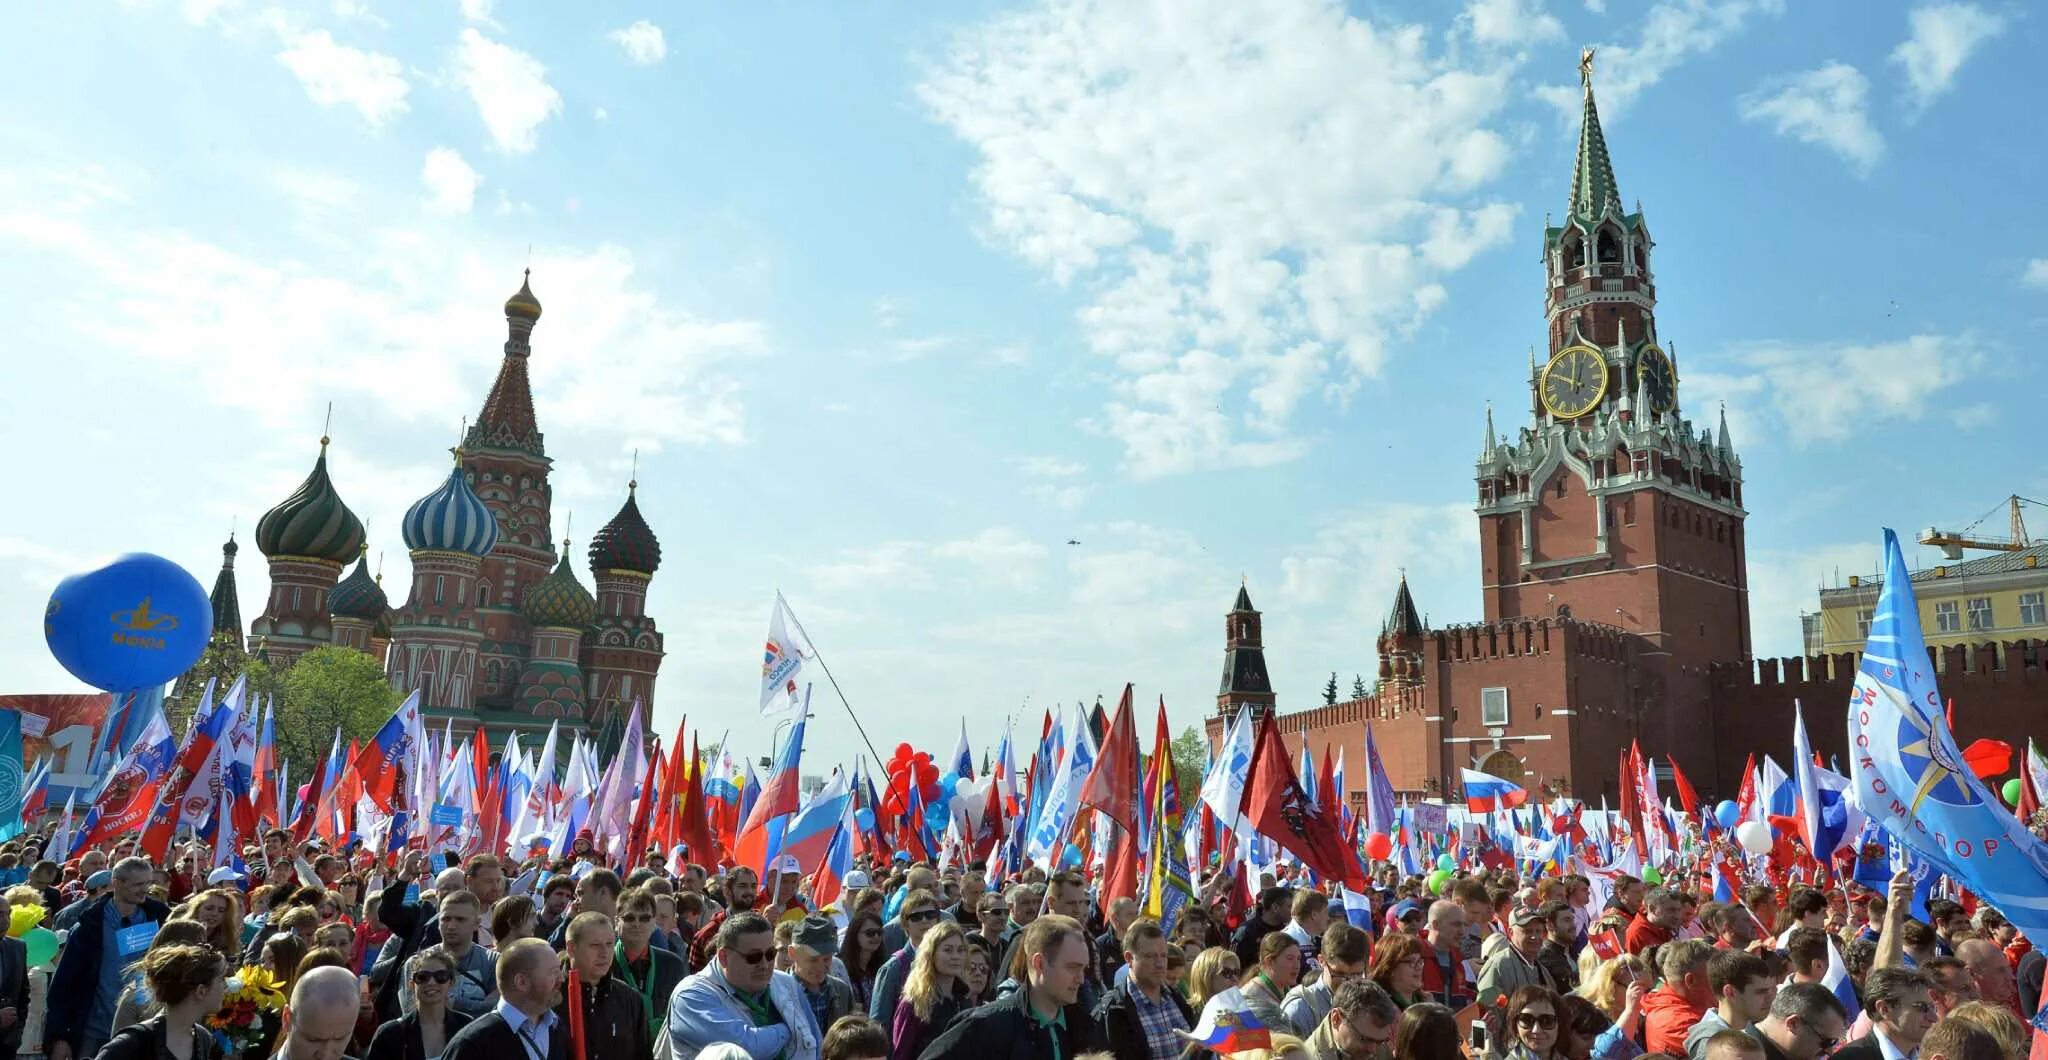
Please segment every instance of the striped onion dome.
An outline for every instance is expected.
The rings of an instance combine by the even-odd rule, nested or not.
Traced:
[[[310,475],[290,496],[260,517],[256,532],[256,543],[265,557],[307,557],[341,564],[358,555],[365,542],[365,528],[337,494],[330,479],[326,463],[327,438],[323,437],[319,456]]]
[[[637,481],[629,485],[628,499],[617,514],[592,538],[588,551],[588,558],[593,571],[624,570],[651,576],[659,566],[661,555],[659,542],[643,518],[637,505],[636,495]]]
[[[470,486],[459,462],[446,481],[437,489],[413,504],[402,520],[402,536],[409,550],[465,552],[481,557],[487,555],[497,543],[498,529],[495,517]]]
[[[561,559],[554,571],[527,591],[523,603],[523,615],[533,627],[553,627],[583,630],[593,622],[596,610],[594,598],[577,580],[570,563],[566,540]]]
[[[329,592],[330,613],[335,617],[353,618],[373,622],[382,617],[389,607],[389,602],[380,585],[368,571],[366,555],[360,558],[354,570]]]

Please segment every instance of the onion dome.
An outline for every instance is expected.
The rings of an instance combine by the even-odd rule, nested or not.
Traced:
[[[389,602],[379,583],[368,571],[366,553],[350,574],[339,582],[329,593],[330,614],[338,618],[352,618],[373,622],[382,617],[389,607]]]
[[[542,313],[542,307],[530,289],[530,269],[526,269],[520,289],[505,302],[504,310],[507,317],[537,322]]]
[[[290,496],[260,517],[256,532],[256,544],[266,557],[306,557],[340,564],[357,555],[365,542],[364,526],[337,495],[328,474],[326,460],[327,437],[322,437],[319,457],[310,475]]]
[[[593,622],[596,612],[594,597],[578,581],[571,567],[566,540],[561,559],[554,571],[526,591],[523,604],[523,615],[531,626],[566,628],[581,631]]]
[[[629,483],[629,497],[616,515],[593,536],[588,551],[588,558],[593,571],[624,570],[651,576],[659,566],[661,555],[659,543],[638,509],[636,497],[637,482]]]
[[[402,536],[409,550],[465,552],[481,557],[489,554],[497,542],[498,526],[495,517],[470,486],[459,462],[441,487],[411,505],[402,521]]]

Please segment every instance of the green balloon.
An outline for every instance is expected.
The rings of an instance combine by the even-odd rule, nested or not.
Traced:
[[[2020,803],[2023,792],[2021,779],[2013,778],[2005,782],[2002,793],[2005,800],[2009,805],[2017,807]]]
[[[1643,870],[1642,878],[1643,882],[1652,886],[1656,886],[1660,885],[1664,882],[1660,872],[1654,867],[1648,867]]]
[[[38,927],[29,930],[19,937],[25,944],[27,955],[27,963],[31,966],[42,966],[53,962],[57,954],[59,946],[57,936],[49,929]]]
[[[1440,869],[1431,873],[1425,882],[1431,894],[1440,895],[1448,881],[1450,876],[1448,872]]]

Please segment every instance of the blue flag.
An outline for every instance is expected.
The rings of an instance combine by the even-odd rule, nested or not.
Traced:
[[[23,811],[24,777],[23,747],[19,711],[0,711],[0,841],[11,839],[24,831]]]
[[[1929,660],[1910,579],[1895,533],[1885,530],[1886,573],[1848,707],[1847,724],[1855,797],[1862,808],[1908,848],[2006,914],[2013,924],[2034,938],[2048,938],[2048,846],[2037,839],[1995,798],[1965,762],[1945,722],[1942,703]]]

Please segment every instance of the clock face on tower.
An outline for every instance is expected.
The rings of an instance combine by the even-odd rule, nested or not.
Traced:
[[[1605,394],[1607,379],[1606,366],[1602,354],[1590,345],[1572,345],[1558,351],[1542,371],[1539,382],[1539,394],[1544,406],[1553,417],[1562,420],[1577,419],[1591,412]]]
[[[1637,355],[1636,368],[1638,377],[1647,391],[1656,414],[1662,414],[1673,407],[1675,394],[1675,374],[1666,355],[1655,345],[1647,345]]]

